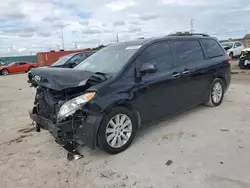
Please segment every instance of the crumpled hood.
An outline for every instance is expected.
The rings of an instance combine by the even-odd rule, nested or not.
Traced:
[[[9,67],[5,65],[0,65],[0,70],[5,69],[7,69]]]
[[[40,68],[32,69],[30,73],[33,81],[34,81],[39,85],[55,90],[60,91],[67,88],[72,88],[81,86],[85,85],[87,81],[93,74],[95,73],[82,70],[74,69],[56,68],[52,68],[42,67]]]

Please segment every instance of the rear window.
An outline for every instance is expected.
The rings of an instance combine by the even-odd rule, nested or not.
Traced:
[[[196,40],[192,41],[181,41],[173,42],[174,52],[177,59],[179,63],[183,63],[183,64],[187,62],[197,62],[201,60],[204,60],[204,57],[202,49],[200,43]]]
[[[210,39],[202,39],[201,42],[202,43],[209,58],[217,57],[220,56],[224,55],[224,51],[220,45],[219,45],[217,41]]]

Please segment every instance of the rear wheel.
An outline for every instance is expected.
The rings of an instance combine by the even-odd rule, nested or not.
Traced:
[[[219,78],[216,78],[213,82],[212,86],[210,90],[210,93],[208,102],[206,104],[213,107],[218,106],[222,103],[224,95],[224,85],[223,81]]]
[[[1,72],[2,75],[7,76],[9,73],[10,72],[6,69],[3,69]]]
[[[105,115],[102,122],[98,133],[99,143],[102,149],[111,154],[116,154],[121,152],[127,149],[133,140],[137,130],[137,122],[134,114],[129,110],[123,107],[117,107],[110,112]]]

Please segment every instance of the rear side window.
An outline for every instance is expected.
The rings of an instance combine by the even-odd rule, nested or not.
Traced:
[[[145,63],[154,63],[156,66],[159,72],[160,72],[163,70],[173,66],[173,58],[170,49],[169,43],[167,42],[159,42],[149,46],[139,57],[138,59],[140,64],[140,66]]]
[[[202,39],[201,41],[204,47],[209,58],[217,57],[220,56],[224,55],[224,51],[220,45],[219,46],[218,42],[212,39]]]
[[[236,42],[235,45],[237,47],[241,47],[242,45],[240,42]]]
[[[204,60],[204,57],[202,49],[200,44],[199,41],[193,40],[195,41],[179,41],[173,42],[173,49],[178,62],[181,64],[184,64],[188,62],[197,62],[201,60]]]
[[[83,54],[77,54],[71,58],[67,63],[67,64],[71,64],[72,63],[78,64],[86,58],[83,58],[84,55],[84,57],[87,55]]]

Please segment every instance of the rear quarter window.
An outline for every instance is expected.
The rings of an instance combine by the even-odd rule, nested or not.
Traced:
[[[222,56],[224,55],[224,51],[220,45],[219,46],[218,42],[212,39],[201,39],[201,42],[209,58],[217,57]]]
[[[173,48],[175,56],[177,60],[180,64],[184,64],[188,62],[198,62],[202,60],[204,60],[204,55],[200,44],[198,40],[184,40],[182,41],[177,41],[173,42]]]

